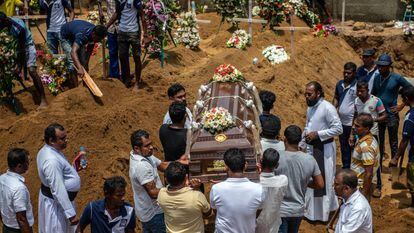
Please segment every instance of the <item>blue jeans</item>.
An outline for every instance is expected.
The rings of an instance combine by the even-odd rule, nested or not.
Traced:
[[[107,35],[107,39],[109,52],[109,77],[114,78],[118,78],[120,77],[119,68],[118,53],[118,49],[117,34],[115,33],[109,33],[108,31]]]
[[[164,214],[162,213],[163,214],[158,214],[153,217],[149,222],[142,222],[143,233],[164,233],[166,232],[166,228],[164,220]]]
[[[352,126],[348,126],[342,125],[343,129],[343,133],[339,136],[340,147],[341,151],[342,164],[342,168],[347,169],[349,169],[351,164],[351,146],[349,145],[349,141],[348,141],[352,130]]]
[[[282,217],[282,224],[280,225],[278,233],[296,233],[299,231],[299,227],[301,223],[302,217]]]
[[[48,47],[52,53],[53,54],[58,54],[58,49],[60,42],[61,44],[61,39],[60,32],[47,32],[47,43]]]

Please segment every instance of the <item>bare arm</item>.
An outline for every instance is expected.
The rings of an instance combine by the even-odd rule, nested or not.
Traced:
[[[385,110],[384,112],[380,113],[379,114],[378,118],[375,119],[376,122],[385,122],[387,119],[387,114]]]
[[[69,18],[70,21],[73,21],[75,17],[75,13],[72,7],[68,7],[67,10],[68,10]]]
[[[80,50],[80,46],[75,42],[72,47],[71,53],[71,57],[74,63],[74,64],[78,71],[78,73],[82,73],[83,75],[83,69],[84,69],[79,60],[78,53],[79,48]]]
[[[371,194],[370,190],[372,181],[373,173],[373,165],[369,165],[371,166],[366,166],[364,167],[365,171],[365,175],[363,183],[363,193],[365,197],[369,200],[370,200],[370,196]]]
[[[115,12],[110,19],[106,25],[106,28],[108,28],[116,21],[118,17],[118,13],[116,12]]]
[[[155,182],[156,181],[151,181],[151,182],[144,184],[144,187],[149,196],[153,199],[157,199],[160,189],[157,188]]]
[[[309,188],[316,189],[320,189],[324,188],[325,185],[324,180],[321,174],[319,175],[311,177],[313,178],[312,183],[311,181],[308,185]]]
[[[403,156],[407,147],[409,142],[408,138],[403,137],[401,141],[400,142],[396,156],[393,157],[389,164],[390,167],[395,166],[396,166],[399,159],[399,158]]]
[[[20,228],[21,232],[22,233],[31,233],[33,232],[32,229],[29,224],[26,215],[26,211],[16,212],[16,219]]]

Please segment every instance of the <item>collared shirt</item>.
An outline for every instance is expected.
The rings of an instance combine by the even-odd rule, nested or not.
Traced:
[[[193,117],[191,111],[186,106],[186,110],[187,116],[184,128],[189,129],[191,129],[191,124],[193,120]],[[171,118],[170,117],[169,112],[167,112],[164,117],[163,122],[163,124],[172,124]]]
[[[204,228],[203,213],[207,213],[210,209],[210,205],[202,192],[194,190],[189,187],[185,187],[178,190],[168,190],[168,188],[162,188],[160,191],[157,199],[159,204],[163,209],[164,213],[167,232],[175,232],[173,233],[181,232],[204,233]]]
[[[358,96],[355,100],[355,112],[358,114],[363,113],[367,113],[371,115],[374,120],[378,118],[381,113],[385,112],[385,108],[382,102],[378,97],[372,95],[371,94],[369,98],[366,102],[362,102],[362,101]],[[378,123],[374,121],[374,125],[371,129],[371,133],[374,135],[378,135]]]
[[[335,233],[372,233],[373,230],[372,225],[372,215],[371,208],[368,202],[365,197],[361,194],[359,190],[356,190],[345,202],[341,207],[339,217],[335,229]]]
[[[369,166],[373,166],[373,174],[376,174],[379,164],[380,153],[378,143],[371,133],[369,133],[357,141],[351,158],[351,169],[356,172],[358,179],[358,185],[361,189],[364,184],[363,184],[365,177],[365,167]]]
[[[278,151],[282,151],[285,150],[285,146],[283,141],[280,141],[276,139],[273,139],[261,138],[261,142],[263,153],[266,149],[271,148],[272,148]]]
[[[32,226],[34,222],[32,207],[30,200],[30,195],[28,190],[24,183],[25,180],[24,177],[14,172],[8,171],[0,176],[0,208],[1,216],[3,224],[11,228],[20,229],[19,225],[16,219],[16,213],[26,211],[26,217],[30,226]]]
[[[122,32],[138,32],[139,30],[139,9],[140,9],[142,5],[141,0],[116,0],[116,11],[118,12],[119,16],[119,30]]]
[[[80,46],[84,46],[90,42],[93,42],[92,36],[92,32],[95,27],[95,25],[83,20],[74,20],[72,21],[64,24],[61,28],[61,33],[62,39],[68,40],[71,44],[76,43]]]
[[[0,4],[0,11],[5,13],[7,17],[13,16],[15,13],[15,6],[22,6],[23,4],[24,3],[20,0],[5,0],[1,6]]]
[[[354,107],[355,99],[357,98],[356,91],[356,77],[353,82],[347,86],[345,88],[344,80],[341,80],[337,83],[335,91],[335,97],[339,104],[338,111],[339,116],[343,125],[348,126],[352,126],[353,119],[354,115]]]
[[[161,163],[159,159],[154,156],[146,157],[136,154],[132,150],[130,153],[130,163],[129,176],[131,180],[134,197],[135,210],[137,216],[141,222],[149,222],[154,216],[158,214],[163,213],[162,208],[158,204],[156,199],[152,199],[147,192],[144,185],[154,180],[157,189],[161,189],[163,185],[159,176],[157,168]]]
[[[78,192],[80,189],[80,178],[73,166],[69,163],[64,154],[49,145],[45,144],[37,154],[37,166],[40,179],[43,185],[50,188],[52,194],[55,201],[57,201],[63,210],[66,217],[69,218],[76,215],[76,212],[73,205],[69,199],[67,192]]]
[[[71,8],[70,1],[68,0],[51,0],[48,2],[45,0],[39,0],[41,8],[45,10],[47,13],[46,23],[48,32],[60,32],[61,28],[62,25],[66,23],[65,9],[69,9]]]
[[[358,80],[359,81],[363,81],[368,83],[368,87],[369,91],[371,91],[373,86],[374,78],[379,72],[378,68],[376,66],[370,70],[366,69],[365,66],[361,65],[357,70],[356,73]]]
[[[107,9],[107,13],[109,20],[112,16],[116,11],[116,0],[106,0]],[[112,24],[107,30],[110,33],[116,33],[118,30],[118,20]]]
[[[411,85],[405,78],[398,74],[391,72],[388,78],[384,78],[379,74],[376,75],[371,93],[381,99],[386,109],[387,113],[391,114],[391,107],[397,106],[398,93],[399,89],[403,87],[409,86]]]
[[[227,178],[226,180],[212,186],[210,193],[210,203],[212,208],[217,210],[215,225],[215,233],[230,233],[234,232],[241,233],[248,233],[255,232],[256,222],[256,213],[258,209],[262,209],[262,206],[265,199],[265,194],[261,185],[250,181],[246,178]]]
[[[12,21],[12,31],[13,36],[18,37],[18,33],[19,34],[24,32],[25,36],[25,42],[26,48],[31,45],[34,45],[33,39],[30,30],[26,27],[25,22],[21,19],[13,17],[11,17]]]
[[[409,112],[406,114],[403,127],[403,134],[402,132],[403,137],[409,140],[410,144],[410,146],[408,156],[408,162],[413,163],[414,163],[414,108],[411,108]]]
[[[135,229],[136,225],[136,220],[134,210],[132,206],[128,203],[124,203],[124,206],[120,207],[119,214],[121,214],[113,219],[107,210],[106,211],[105,204],[105,199],[95,201],[91,202],[85,207],[79,223],[81,226],[85,226],[91,224],[91,233],[124,233],[128,229]]]

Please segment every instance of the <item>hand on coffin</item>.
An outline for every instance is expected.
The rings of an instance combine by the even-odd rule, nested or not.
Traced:
[[[209,180],[210,183],[216,184],[221,182],[222,181],[213,180]]]
[[[199,189],[201,185],[202,184],[200,179],[193,179],[189,180],[189,186],[194,189],[196,190],[200,190]]]
[[[180,159],[176,160],[179,162],[184,165],[189,165],[189,159],[188,155],[185,154],[181,156]]]
[[[257,167],[259,173],[263,172],[262,171],[262,167],[261,163],[256,163],[256,167]]]

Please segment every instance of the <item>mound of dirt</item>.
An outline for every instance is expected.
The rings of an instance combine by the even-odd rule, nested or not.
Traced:
[[[17,93],[17,98],[25,109],[24,113],[17,117],[9,108],[0,105],[0,154],[3,161],[8,150],[13,147],[24,147],[31,153],[31,165],[26,177],[35,211],[37,206],[39,184],[35,159],[37,152],[41,148],[44,128],[52,122],[58,122],[64,125],[68,132],[69,142],[65,153],[70,161],[81,145],[88,149],[89,168],[81,173],[82,187],[77,199],[78,213],[82,211],[86,203],[94,199],[102,197],[102,188],[103,178],[113,175],[122,175],[128,179],[130,142],[129,137],[134,130],[145,129],[149,131],[157,149],[156,156],[163,158],[162,150],[158,138],[158,130],[169,104],[166,92],[169,85],[176,82],[182,83],[187,88],[188,102],[191,106],[195,101],[197,91],[200,85],[206,83],[212,76],[214,69],[222,63],[230,63],[236,66],[248,80],[253,81],[258,88],[274,91],[278,96],[274,112],[281,117],[283,128],[291,124],[304,125],[306,108],[303,95],[305,83],[314,80],[322,83],[328,100],[331,100],[336,82],[342,78],[343,64],[349,61],[360,63],[359,57],[346,41],[339,37],[316,38],[309,32],[295,32],[294,55],[290,45],[290,34],[281,32],[277,34],[267,30],[261,32],[261,26],[254,25],[253,45],[244,51],[226,48],[225,42],[232,34],[227,29],[231,26],[225,23],[217,34],[220,18],[214,13],[200,15],[199,19],[210,19],[212,24],[200,24],[200,31],[202,39],[200,50],[192,51],[180,46],[167,48],[165,66],[162,70],[159,59],[146,58],[142,88],[136,93],[126,88],[117,80],[101,79],[101,68],[98,57],[93,57],[91,63],[91,73],[104,94],[103,99],[94,99],[86,87],[81,86],[75,89],[69,90],[55,97],[47,96],[50,103],[49,109],[37,110],[31,95],[26,92]],[[292,58],[286,62],[272,67],[261,55],[262,50],[272,44],[283,45]],[[377,229],[387,229],[391,227],[390,222],[400,222],[389,216],[389,211],[402,212],[395,207],[382,208],[386,200],[373,202],[375,222]],[[301,232],[321,232],[324,228],[319,225],[304,223]],[[127,201],[132,202],[132,190],[129,184],[127,192]],[[6,171],[7,163],[1,162],[0,171]],[[256,57],[260,59],[255,66],[252,61]],[[409,219],[406,226],[411,226],[414,222]],[[242,28],[248,28],[243,23]]]

